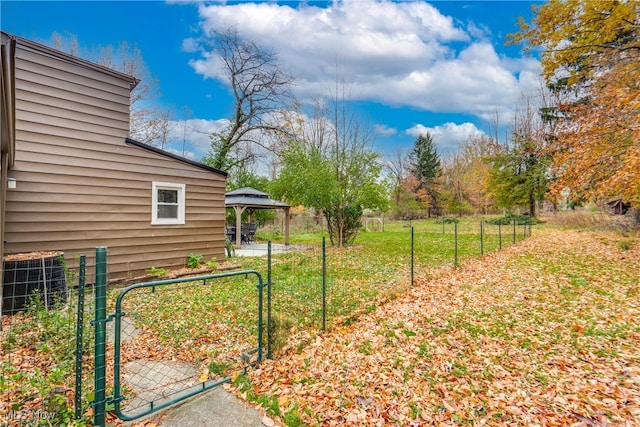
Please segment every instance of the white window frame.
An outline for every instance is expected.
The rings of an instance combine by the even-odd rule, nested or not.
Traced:
[[[180,225],[185,224],[186,186],[185,184],[153,181],[152,184],[152,205],[151,210],[152,218],[151,225]],[[158,190],[174,190],[178,192],[178,208],[177,210],[178,218],[158,218]]]

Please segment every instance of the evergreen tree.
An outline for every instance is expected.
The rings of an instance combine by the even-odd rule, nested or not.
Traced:
[[[418,186],[417,190],[423,192],[429,199],[432,207],[438,208],[438,180],[441,174],[441,161],[431,134],[427,133],[418,137],[414,143],[414,147],[410,153],[410,170],[418,182]]]
[[[543,200],[545,194],[548,190],[548,177],[550,160],[546,148],[548,137],[546,130],[547,118],[543,112],[538,112],[528,99],[524,99],[524,105],[516,110],[511,138],[511,147],[507,147],[501,152],[487,158],[488,163],[492,166],[489,176],[489,185],[498,206],[509,209],[518,208],[526,210],[533,218],[536,214],[536,205]]]
[[[541,202],[548,189],[547,184],[548,179],[546,175],[549,163],[548,158],[535,151],[534,145],[529,143],[517,144],[508,151],[494,156],[489,160],[493,167],[489,175],[489,184],[498,206],[511,210],[515,208],[523,208],[532,216],[536,216],[536,203]]]

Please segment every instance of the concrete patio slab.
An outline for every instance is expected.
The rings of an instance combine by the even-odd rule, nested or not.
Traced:
[[[217,387],[167,410],[151,419],[160,427],[186,427],[190,426],[213,427],[259,427],[273,424],[254,407],[240,400],[222,387]]]
[[[249,257],[259,257],[267,255],[267,243],[256,243],[252,244],[241,245],[241,248],[235,250],[236,256]],[[295,245],[272,244],[271,247],[271,254],[277,254],[290,252],[294,252],[311,249],[310,247],[306,247]]]

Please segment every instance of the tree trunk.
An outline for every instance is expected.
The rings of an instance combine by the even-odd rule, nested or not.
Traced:
[[[536,203],[535,198],[533,193],[531,192],[529,195],[529,214],[531,218],[534,218],[536,214]]]

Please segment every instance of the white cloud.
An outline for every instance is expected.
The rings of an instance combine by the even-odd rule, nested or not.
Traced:
[[[478,25],[473,22],[469,22],[467,26],[467,30],[472,37],[478,39],[482,39],[490,36],[492,32],[490,28],[485,25]]]
[[[377,124],[375,125],[374,126],[374,132],[379,135],[388,136],[397,134],[397,129],[388,126],[383,124]]]
[[[196,39],[192,38],[188,38],[184,40],[183,41],[182,46],[182,50],[185,52],[191,53],[193,52],[197,52],[199,48],[198,42]]]
[[[441,154],[453,152],[457,150],[461,144],[471,138],[486,135],[483,131],[479,129],[473,124],[468,122],[460,124],[450,122],[432,127],[428,127],[421,124],[417,124],[411,128],[406,130],[405,133],[416,138],[420,136],[429,133],[432,137],[436,146]]]
[[[167,137],[167,142],[164,148],[168,151],[197,161],[201,160],[202,156],[208,152],[210,147],[211,141],[210,136],[215,132],[223,130],[230,122],[225,119],[215,120],[193,119],[179,121],[170,121],[169,126],[170,131]]]
[[[243,35],[262,44],[278,53],[283,66],[298,78],[297,95],[303,100],[327,94],[327,90],[337,81],[344,81],[351,89],[351,96],[361,101],[373,101],[396,107],[409,107],[426,111],[470,114],[488,120],[497,112],[509,115],[523,92],[532,90],[534,77],[539,69],[539,63],[532,59],[500,57],[490,41],[490,30],[481,23],[460,23],[438,11],[437,7],[422,1],[402,2],[367,0],[344,0],[334,2],[323,8],[310,3],[299,3],[296,8],[272,2],[200,5],[201,27],[206,38],[214,31],[233,26]],[[205,43],[199,47],[203,55],[190,61],[196,72],[206,77],[223,80],[219,58],[208,51]],[[193,42],[185,42],[185,49],[195,49]]]

